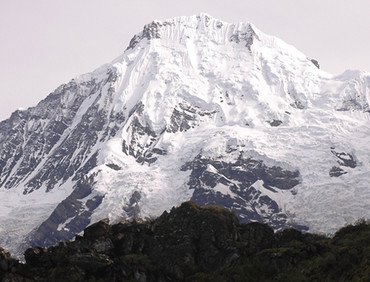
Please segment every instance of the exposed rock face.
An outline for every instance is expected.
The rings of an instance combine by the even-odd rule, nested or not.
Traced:
[[[182,170],[191,170],[190,180],[188,184],[190,188],[195,190],[191,200],[200,205],[213,204],[226,207],[234,212],[242,223],[253,221],[257,221],[264,222],[264,218],[268,218],[270,225],[277,229],[281,228],[287,224],[287,218],[272,195],[278,195],[278,190],[290,190],[300,183],[300,176],[299,171],[289,171],[276,166],[268,167],[262,161],[251,158],[246,158],[241,154],[235,162],[229,163],[222,161],[217,161],[198,155],[193,162],[188,163],[183,166]],[[270,194],[264,193],[264,189],[270,190]]]
[[[276,127],[282,124],[283,122],[279,120],[274,120],[276,119],[269,121],[268,122],[271,126]],[[299,108],[299,106],[296,107]]]
[[[349,154],[350,153],[341,152],[337,152],[334,150],[332,150],[332,152],[338,159],[338,163],[339,165],[351,168],[355,168],[357,165],[357,163],[353,155]]]
[[[9,252],[5,251],[4,249],[0,247],[0,278],[4,278],[3,277],[5,273],[10,273],[14,272],[19,263],[17,260],[12,258]]]
[[[101,94],[101,88],[114,82],[114,74],[108,72],[105,80],[97,82],[93,80],[78,83],[73,80],[69,83],[60,87],[53,93],[35,107],[23,112],[15,112],[11,118],[0,125],[0,132],[3,138],[2,147],[3,161],[0,165],[1,186],[10,189],[26,179],[24,193],[26,194],[38,189],[43,185],[47,186],[47,191],[52,190],[58,181],[64,182],[72,176],[79,177],[77,170],[82,168],[84,162],[92,155],[91,150],[98,140],[99,133],[110,127],[107,113],[98,109],[98,105],[93,105],[94,101],[98,101]],[[92,105],[87,111],[81,114],[82,103],[92,99]],[[74,129],[72,125],[78,113],[83,115],[78,125]],[[13,126],[15,132],[10,132],[4,127]],[[42,163],[42,168],[36,173],[36,167]],[[84,170],[90,170],[93,164],[88,168]],[[63,140],[59,139],[63,136]]]
[[[311,62],[319,69],[320,69],[320,65],[318,61],[314,59],[311,59]]]
[[[339,167],[335,166],[334,166],[330,169],[329,174],[332,177],[338,177],[342,175],[348,173]]]
[[[81,200],[91,195],[91,187],[92,183],[87,179],[78,183],[77,186],[70,196],[69,196],[58,205],[47,220],[42,223],[26,240],[25,245],[28,246],[47,246],[54,245],[59,242],[73,239],[73,238],[90,224],[90,217],[94,210],[98,207],[102,200],[102,197],[98,195],[91,197],[85,204],[81,203]]]
[[[85,229],[83,236],[77,236],[75,241],[62,243],[48,249],[37,247],[28,249],[25,253],[26,264],[21,264],[0,248],[0,280],[5,281],[162,281],[329,281],[367,281],[369,277],[368,251],[363,248],[363,243],[370,240],[370,226],[362,222],[356,225],[343,228],[331,239],[321,236],[301,233],[299,230],[289,229],[276,233],[269,226],[255,222],[240,226],[236,217],[227,210],[216,206],[200,207],[188,202],[152,221],[139,223],[121,223],[111,226],[105,221],[98,222]]]
[[[357,164],[356,160],[354,156],[348,153],[335,151],[333,147],[332,151],[333,155],[337,157],[337,162],[339,166],[334,166],[330,169],[329,174],[332,177],[338,177],[344,174],[348,173],[349,172],[343,169],[348,168],[352,168],[350,169],[356,168]]]

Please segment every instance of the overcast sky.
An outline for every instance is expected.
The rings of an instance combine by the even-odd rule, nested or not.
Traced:
[[[259,29],[268,34],[274,35],[295,46],[309,57],[316,58],[324,70],[338,74],[349,68],[370,71],[370,0],[364,0],[223,0],[71,0],[0,0],[0,119],[7,118],[11,112],[21,107],[25,108],[34,105],[61,84],[80,74],[88,72],[120,55],[124,51],[133,35],[139,32],[145,24],[155,19],[164,19],[176,16],[197,14],[206,12],[217,18],[230,22],[246,21],[254,23]]]

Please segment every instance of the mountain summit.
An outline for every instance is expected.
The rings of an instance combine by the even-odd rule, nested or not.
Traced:
[[[50,245],[60,240],[71,239],[89,224],[107,218],[112,222],[157,216],[172,207],[189,200],[202,205],[213,204],[224,206],[235,212],[241,222],[260,221],[279,229],[289,226],[311,231],[332,232],[338,227],[362,217],[369,217],[370,143],[370,73],[349,70],[336,77],[319,69],[318,61],[310,59],[295,48],[272,36],[266,35],[249,23],[230,24],[203,14],[197,16],[175,18],[165,21],[155,21],[145,26],[142,32],[134,36],[124,53],[112,62],[60,86],[35,107],[13,113],[10,118],[0,123],[0,245],[15,251],[27,245]]]

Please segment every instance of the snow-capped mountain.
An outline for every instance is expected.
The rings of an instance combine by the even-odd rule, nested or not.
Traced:
[[[319,69],[318,63],[279,39],[265,34],[249,23],[230,24],[202,14],[197,16],[175,18],[167,21],[155,21],[145,26],[142,32],[134,36],[122,56],[90,73],[74,79],[58,88],[35,107],[13,113],[10,118],[0,123],[0,245],[16,252],[25,244],[49,245],[63,239],[70,239],[91,223],[107,217],[111,222],[155,216],[190,199],[197,203],[222,205],[234,211],[242,222],[259,221],[268,223],[277,229],[290,226],[317,232],[332,232],[337,228],[362,217],[370,217],[370,122],[370,74],[358,71],[347,71],[337,77]]]

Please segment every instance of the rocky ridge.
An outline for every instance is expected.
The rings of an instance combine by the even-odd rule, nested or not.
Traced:
[[[154,220],[143,222],[120,223],[112,226],[105,221],[98,222],[85,229],[83,236],[77,236],[73,242],[64,242],[48,249],[36,247],[28,249],[25,253],[25,264],[13,259],[4,250],[0,250],[0,278],[4,281],[159,281],[313,281],[367,281],[370,277],[370,265],[368,261],[368,247],[370,240],[370,226],[363,222],[353,226],[348,226],[337,232],[333,238],[304,233],[293,229],[289,229],[276,233],[266,225],[258,223],[240,224],[236,216],[227,210],[216,206],[201,207],[187,202]]]

